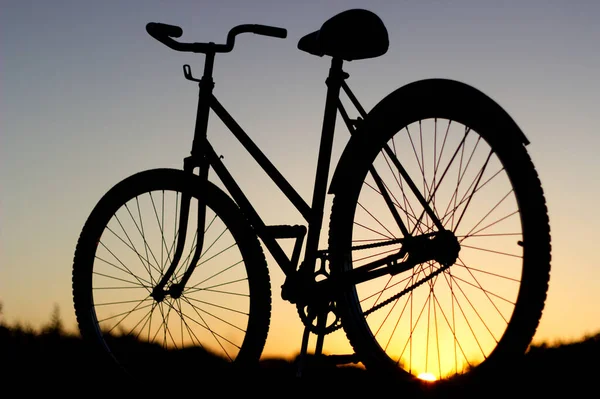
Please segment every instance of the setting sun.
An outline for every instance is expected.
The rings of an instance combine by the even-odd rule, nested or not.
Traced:
[[[429,373],[425,372],[427,373],[422,373],[418,375],[418,378],[424,381],[433,382],[437,380],[435,376],[433,374]]]

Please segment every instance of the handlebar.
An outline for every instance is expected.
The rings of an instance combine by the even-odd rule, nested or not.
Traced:
[[[177,38],[182,36],[183,32],[182,28],[177,26],[153,22],[146,24],[146,29],[150,36],[174,50],[179,51],[201,53],[224,53],[232,51],[235,41],[235,36],[242,33],[251,33],[278,38],[287,38],[287,29],[264,25],[252,24],[247,24],[236,26],[230,30],[227,36],[226,44],[204,43],[181,43],[172,38]]]

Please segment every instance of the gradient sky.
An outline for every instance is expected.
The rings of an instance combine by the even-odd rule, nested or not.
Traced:
[[[283,40],[247,34],[237,38],[235,52],[216,57],[216,95],[307,201],[311,199],[329,59],[311,56],[296,50],[297,40],[337,13],[350,8],[366,8],[378,14],[389,29],[389,52],[380,58],[346,63],[350,85],[368,110],[395,88],[422,78],[441,77],[463,81],[485,92],[507,110],[531,141],[528,150],[540,175],[547,199],[552,231],[553,256],[549,295],[535,341],[571,340],[600,331],[600,279],[595,226],[600,224],[596,206],[600,192],[600,166],[597,153],[600,148],[600,23],[600,2],[540,0],[490,1],[242,1],[77,1],[0,1],[0,294],[5,320],[38,326],[47,321],[56,303],[67,328],[75,325],[71,294],[72,258],[79,232],[95,203],[114,183],[137,171],[157,167],[180,167],[191,146],[198,87],[182,78],[181,64],[189,63],[197,76],[202,72],[203,56],[173,52],[147,35],[144,25],[152,21],[179,25],[184,29],[183,41],[224,41],[230,27],[251,22],[287,28],[288,38]],[[302,219],[220,124],[212,123],[210,132],[213,142],[267,223],[299,223]],[[294,305],[279,300],[283,273],[270,261],[274,306],[266,354],[289,355],[299,351],[302,330]],[[335,162],[349,135],[340,128],[334,147]]]

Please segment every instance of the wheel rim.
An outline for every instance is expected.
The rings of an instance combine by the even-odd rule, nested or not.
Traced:
[[[387,275],[356,286],[351,295],[357,306],[355,313],[365,320],[377,346],[369,349],[388,357],[402,369],[416,376],[422,375],[439,379],[462,373],[485,360],[497,346],[509,323],[517,302],[523,270],[522,226],[518,205],[508,176],[497,156],[481,136],[457,122],[440,119],[429,119],[410,124],[391,139],[388,144],[446,228],[455,234],[462,248],[456,263],[446,269],[434,261],[428,261],[395,276]],[[363,247],[352,252],[353,268],[398,252],[401,244],[384,245],[403,235],[390,213],[372,175],[368,174],[363,184],[355,211],[352,231],[352,247]],[[373,164],[391,196],[394,205],[411,234],[434,233],[437,229],[389,158],[382,150]]]
[[[106,347],[120,363],[130,370],[145,367],[150,355],[154,361],[158,353],[167,356],[179,356],[192,348],[198,361],[197,349],[213,356],[215,361],[234,362],[240,353],[248,328],[250,308],[250,293],[245,265],[240,250],[232,233],[216,213],[207,207],[204,247],[196,268],[179,298],[167,295],[161,302],[152,298],[152,291],[170,264],[175,249],[181,198],[180,191],[157,190],[133,196],[125,205],[105,213],[113,216],[103,224],[105,228],[98,242],[94,256],[91,280],[91,305],[92,319],[97,323],[96,332],[102,336]],[[196,239],[197,201],[192,197],[186,243],[181,262],[166,287],[175,282],[179,282],[192,258]]]

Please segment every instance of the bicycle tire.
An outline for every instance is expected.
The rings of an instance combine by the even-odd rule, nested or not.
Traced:
[[[250,366],[258,363],[268,334],[271,306],[270,278],[264,254],[255,234],[233,201],[210,181],[203,186],[195,175],[172,169],[155,169],[141,172],[124,179],[105,194],[93,210],[82,230],[75,251],[72,278],[73,298],[76,317],[82,337],[102,353],[98,360],[103,359],[127,376],[146,377],[163,367],[174,367],[179,377],[185,372],[202,376],[231,365]],[[167,296],[161,301],[154,300],[150,293],[168,267],[175,247],[182,193],[192,197],[189,221],[194,221],[194,202],[202,197],[207,207],[204,244],[198,264],[180,297],[175,298]],[[195,247],[196,223],[189,222],[183,257],[169,284],[180,279],[189,262]]]
[[[388,376],[412,379],[420,375],[445,380],[490,375],[522,356],[533,338],[543,311],[550,275],[550,230],[547,208],[540,180],[524,145],[524,136],[515,123],[498,104],[477,90],[458,82],[432,79],[408,85],[391,94],[370,112],[351,140],[356,140],[347,158],[352,161],[340,164],[340,177],[332,189],[335,195],[331,211],[329,241],[331,274],[338,277],[360,265],[398,251],[401,244],[386,246],[381,244],[402,236],[390,213],[370,172],[371,166],[377,170],[386,190],[394,189],[393,206],[411,231],[424,234],[436,231],[435,225],[420,205],[407,190],[406,181],[396,169],[391,157],[405,152],[398,158],[447,229],[452,230],[460,242],[461,250],[455,262],[447,268],[432,259],[395,276],[385,275],[363,284],[344,286],[337,305],[348,340],[366,368]],[[482,203],[484,193],[494,197],[494,201]],[[480,165],[479,171],[468,170],[469,165]],[[424,148],[434,150],[425,158]],[[475,153],[487,146],[483,156]],[[424,135],[424,128],[429,128],[430,137]],[[462,209],[475,212],[473,218]],[[383,151],[386,144],[393,152]]]

